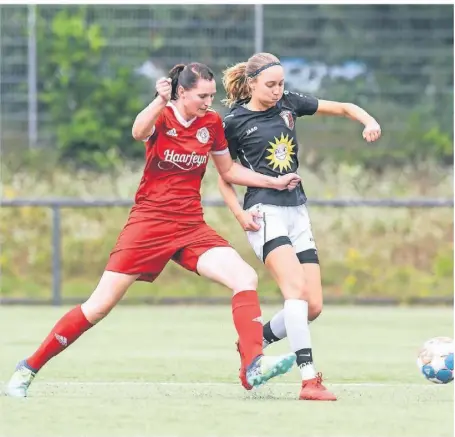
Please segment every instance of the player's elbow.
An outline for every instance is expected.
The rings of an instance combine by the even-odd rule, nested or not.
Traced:
[[[235,183],[235,175],[231,168],[230,170],[220,173],[219,184],[219,185],[224,187],[227,185],[229,185]]]
[[[358,106],[352,103],[344,102],[345,103],[341,103],[341,109],[340,107],[341,113],[342,116],[349,117],[353,115],[359,108]]]
[[[138,133],[139,132],[137,132],[134,130],[132,130],[132,136],[134,140],[139,141],[141,140],[141,138]]]
[[[147,139],[151,134],[150,131],[150,127],[145,124],[139,115],[135,120],[132,127],[132,135],[135,140],[139,141],[143,141]],[[152,132],[154,129],[154,127],[152,127]]]
[[[335,116],[340,116],[345,117],[349,116],[349,115],[352,110],[352,104],[347,102],[334,102],[334,104],[330,106],[330,110],[326,112],[328,112],[328,114]]]
[[[224,177],[220,172],[218,179],[218,185],[220,189],[224,189],[231,185],[231,182],[225,179],[226,178],[226,174],[225,172]],[[229,180],[229,175],[227,177]]]
[[[134,139],[138,141],[142,141],[146,139],[147,137],[143,130],[141,130],[139,126],[133,125],[132,131],[132,135]]]
[[[221,185],[223,181],[226,184],[230,184],[235,183],[235,179],[236,175],[238,172],[237,164],[233,163],[230,159],[229,162],[224,162],[217,166],[217,168],[219,175],[219,185]]]

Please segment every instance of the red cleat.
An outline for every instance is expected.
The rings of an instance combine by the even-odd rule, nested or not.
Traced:
[[[239,378],[243,387],[247,390],[251,390],[253,387],[249,384],[248,383],[246,377],[246,369],[247,367],[244,361],[244,356],[241,351],[239,341],[237,341],[236,344],[237,350],[240,356],[241,362],[241,366],[239,370]]]
[[[318,373],[316,377],[312,379],[308,380],[302,381],[302,387],[300,393],[299,400],[304,400],[327,401],[336,401],[337,397],[326,388],[322,383],[322,374]]]

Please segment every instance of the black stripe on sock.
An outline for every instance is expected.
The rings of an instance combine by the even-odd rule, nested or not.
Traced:
[[[270,322],[267,322],[263,327],[263,337],[268,343],[272,343],[280,340],[281,339],[276,336],[275,336],[271,329]]]
[[[305,348],[299,350],[295,352],[296,354],[296,362],[297,366],[305,365],[313,362],[312,353],[312,349],[310,348]]]

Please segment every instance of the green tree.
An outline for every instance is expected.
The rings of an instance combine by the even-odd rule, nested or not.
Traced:
[[[135,115],[143,106],[141,95],[145,88],[140,78],[133,72],[131,67],[121,63],[119,59],[108,55],[106,40],[101,26],[88,20],[87,6],[74,6],[61,9],[46,11],[46,20],[40,19],[38,29],[39,83],[40,91],[39,96],[40,110],[49,114],[52,122],[51,128],[56,138],[56,144],[62,160],[97,168],[110,168],[118,162],[120,155],[132,158],[144,155],[142,145],[134,142],[131,137],[131,126]],[[45,26],[46,22],[50,23],[49,27]]]

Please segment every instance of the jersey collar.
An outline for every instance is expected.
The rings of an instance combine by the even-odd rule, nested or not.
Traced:
[[[188,121],[186,121],[182,115],[180,113],[177,108],[173,103],[169,101],[167,104],[167,106],[171,107],[177,120],[180,124],[186,128],[190,127],[192,123],[196,120],[197,117],[195,117]]]
[[[248,113],[253,114],[267,114],[281,108],[282,102],[283,99],[280,99],[275,106],[269,108],[263,111],[252,111],[246,107],[244,105],[248,103],[250,101],[250,97],[242,100],[238,100],[235,105],[236,105],[236,107],[240,108]]]

